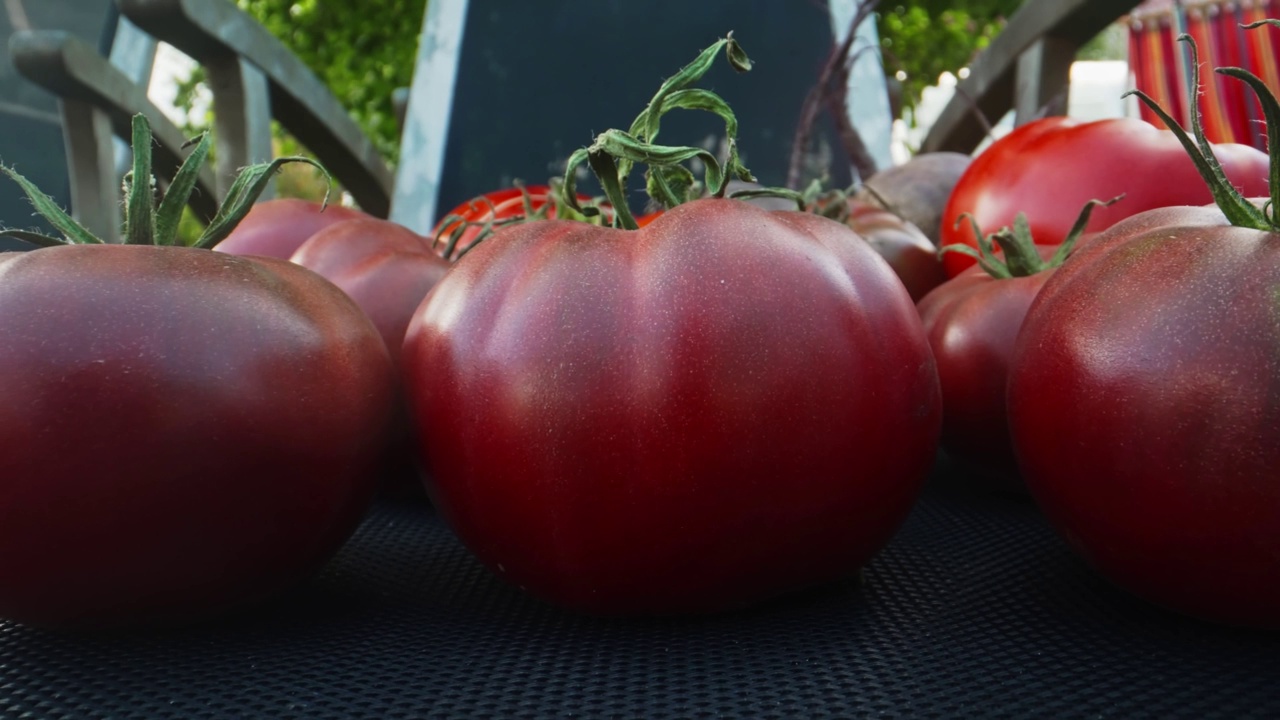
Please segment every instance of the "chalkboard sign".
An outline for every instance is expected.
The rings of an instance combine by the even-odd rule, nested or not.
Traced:
[[[69,201],[69,187],[65,149],[56,98],[17,74],[7,52],[0,52],[0,161],[15,168],[66,208]],[[9,37],[18,29],[55,29],[67,31],[107,51],[114,25],[111,0],[10,0],[0,5],[0,48],[7,47]],[[21,229],[40,228],[47,232],[53,231],[34,211],[16,184],[7,179],[0,179],[0,225]],[[0,237],[0,250],[26,249],[30,246]]]
[[[751,72],[739,76],[721,60],[700,85],[720,93],[735,110],[740,124],[739,145],[747,166],[766,184],[781,185],[785,182],[793,136],[804,97],[814,84],[833,44],[830,14],[823,2],[712,0],[564,0],[554,3],[535,3],[524,0],[471,0],[468,5],[437,205],[442,212],[478,194],[509,185],[515,180],[538,184],[562,173],[566,157],[607,128],[627,128],[664,79],[731,30],[756,65]],[[713,114],[678,110],[664,119],[662,142],[716,148],[724,126]],[[824,120],[817,143],[829,151],[830,161],[817,163],[838,186],[849,183],[848,164],[831,125]],[[641,183],[633,177],[633,209],[643,208]]]

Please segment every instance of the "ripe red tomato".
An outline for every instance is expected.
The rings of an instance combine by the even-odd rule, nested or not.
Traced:
[[[889,211],[865,202],[851,199],[848,203],[849,215],[846,224],[869,243],[878,254],[885,259],[905,286],[912,300],[918,303],[928,292],[948,279],[937,253],[937,249],[920,229]]]
[[[217,251],[238,255],[250,255],[288,259],[304,241],[323,228],[339,222],[371,217],[358,210],[335,205],[322,206],[318,203],[294,198],[281,198],[256,203],[231,234],[216,246]]]
[[[1060,243],[1072,226],[1080,207],[1091,199],[1125,195],[1124,201],[1094,213],[1087,231],[1097,232],[1128,216],[1153,208],[1180,205],[1201,205],[1212,202],[1212,196],[1175,135],[1134,118],[1117,118],[1088,122],[1052,116],[1022,126],[993,143],[973,161],[954,188],[943,215],[942,245],[961,243],[977,247],[969,222],[955,223],[962,213],[970,213],[983,229],[993,230],[1010,225],[1018,212],[1026,212],[1036,242],[1048,245]],[[1266,154],[1245,145],[1223,144],[1215,147],[1228,178],[1247,195],[1266,195],[1270,164]],[[943,259],[948,275],[953,277],[974,264],[971,258],[952,252]]]
[[[375,470],[386,443],[395,393],[390,358],[370,321],[336,287],[304,268],[273,258],[250,259],[192,248],[131,245],[71,245],[0,256],[0,374],[8,380],[0,385],[0,617],[40,626],[103,626],[186,621],[265,598],[297,582],[324,562],[353,531],[377,484]]]
[[[322,229],[305,242],[292,256],[291,261],[316,272],[335,284],[353,300],[372,320],[389,351],[399,380],[400,355],[406,329],[418,305],[450,267],[450,263],[432,250],[427,239],[394,222],[369,218],[341,222]],[[401,391],[398,395],[395,428],[383,473],[383,491],[398,497],[422,497],[420,473],[412,443],[407,410]]]
[[[471,223],[461,232],[449,257],[454,258],[469,248],[479,236],[485,223],[526,217],[526,194],[528,209],[537,212],[555,197],[550,187],[543,185],[530,185],[523,188],[515,187],[490,192],[459,205],[440,219],[430,235],[435,241],[435,252],[443,254],[449,251],[448,244],[451,234],[460,222]],[[557,217],[555,204],[546,210],[548,219]],[[576,194],[580,202],[589,202],[591,198],[582,194]]]
[[[409,400],[433,478],[429,492],[460,538],[497,574],[539,596],[570,607],[607,614],[699,612],[736,606],[848,575],[868,561],[904,520],[934,459],[941,410],[936,370],[911,299],[885,262],[844,226],[810,214],[766,211],[740,201],[710,198],[679,205],[636,232],[556,220],[511,226],[461,259],[421,305],[406,336],[403,358]]]
[[[313,270],[338,286],[363,309],[376,326],[397,366],[405,331],[414,312],[427,293],[443,276],[451,265],[432,250],[427,239],[394,222],[371,218],[336,223],[320,230],[298,248],[290,259],[295,263]]]
[[[938,368],[943,399],[943,419],[941,444],[946,453],[973,468],[994,488],[1017,491],[1022,490],[1008,425],[1006,394],[1010,360],[1019,329],[1034,298],[1056,268],[1049,268],[1020,277],[998,278],[975,266],[938,286],[921,300],[917,307]],[[1038,246],[1039,255],[1048,260],[1054,248]]]
[[[636,222],[639,227],[644,227],[652,222],[662,215],[666,211],[662,210],[657,210],[637,217]]]
[[[1118,223],[1076,254],[1047,282],[1032,306],[1017,341],[1011,365],[1008,406],[1015,447],[1027,485],[1056,529],[1102,573],[1136,595],[1181,612],[1226,623],[1280,627],[1280,282],[1280,233],[1232,227],[1217,208],[1178,207],[1148,211]]]

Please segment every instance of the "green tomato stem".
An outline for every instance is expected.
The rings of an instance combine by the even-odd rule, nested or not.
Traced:
[[[647,165],[646,191],[664,207],[671,208],[699,196],[699,186],[693,174],[681,164],[698,157],[705,167],[705,187],[712,196],[724,197],[729,177],[755,181],[750,172],[741,162],[737,145],[738,123],[730,107],[721,97],[710,91],[689,87],[704,76],[722,50],[731,66],[741,72],[749,71],[751,62],[731,34],[701,52],[696,59],[666,81],[626,131],[611,129],[597,136],[591,146],[573,153],[567,162],[558,200],[565,206],[589,218],[598,215],[600,209],[581,206],[576,197],[576,170],[584,161],[593,170],[613,208],[613,225],[627,229],[638,227],[626,200],[626,185],[631,171],[636,163]],[[656,145],[662,116],[672,109],[689,109],[710,112],[724,120],[728,157],[723,166],[714,154],[704,148]]]
[[[1191,75],[1190,117],[1194,141],[1187,131],[1149,96],[1138,90],[1127,91],[1122,97],[1135,96],[1153,111],[1183,145],[1199,173],[1205,181],[1216,203],[1230,223],[1235,226],[1271,232],[1280,231],[1274,219],[1243,196],[1228,180],[1222,167],[1205,135],[1198,108],[1198,91],[1200,84],[1197,49],[1193,38],[1185,33],[1176,38],[1189,47]],[[1250,80],[1250,73],[1239,68],[1223,68],[1217,72],[1245,81],[1256,94],[1263,108],[1268,127],[1268,149],[1271,160],[1270,188],[1273,208],[1280,197],[1280,171],[1276,167],[1280,160],[1280,149],[1274,142],[1275,120],[1280,118],[1280,107],[1271,91],[1260,80],[1256,84]],[[1245,27],[1254,28],[1267,24],[1280,26],[1280,20],[1264,20]]]

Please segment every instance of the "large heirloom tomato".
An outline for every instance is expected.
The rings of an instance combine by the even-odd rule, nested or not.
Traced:
[[[1035,245],[1022,215],[1013,224],[979,241],[978,265],[939,285],[916,305],[938,368],[943,397],[942,447],[949,455],[965,463],[990,487],[1021,492],[1022,488],[1010,435],[1006,406],[1009,367],[1017,335],[1028,310],[1039,291],[1076,246],[1095,204],[1091,201],[1083,210],[1074,228],[1059,248]],[[967,251],[969,246],[947,246],[946,253]],[[996,255],[996,245],[1000,245],[1001,257]]]
[[[1175,135],[1135,118],[1117,118],[1086,122],[1071,118],[1053,117],[1027,123],[995,142],[973,160],[952,191],[942,218],[942,245],[961,243],[976,247],[977,240],[968,223],[956,222],[963,213],[970,213],[983,228],[999,228],[1011,224],[1018,213],[1026,213],[1036,241],[1049,245],[1060,243],[1072,226],[1080,207],[1091,199],[1125,195],[1125,201],[1096,212],[1086,230],[1097,232],[1132,214],[1159,207],[1206,204],[1213,199]],[[1248,195],[1266,194],[1270,163],[1264,153],[1245,145],[1225,144],[1214,146],[1228,179]],[[951,253],[943,261],[951,277],[974,264],[971,258]]]
[[[316,233],[295,252],[291,261],[318,273],[335,284],[361,307],[373,322],[391,354],[399,380],[400,355],[406,329],[415,311],[429,291],[447,272],[451,264],[432,249],[427,239],[402,226],[389,221],[370,218],[337,223]],[[398,393],[395,434],[384,475],[383,488],[395,495],[420,497],[422,492],[402,393]]]
[[[1273,187],[1269,210],[1260,210],[1220,181],[1208,153],[1196,152],[1196,163],[1212,186],[1221,208],[1185,207],[1157,209],[1122,220],[1082,249],[1049,280],[1032,306],[1016,344],[1009,385],[1009,412],[1015,446],[1027,485],[1053,524],[1084,557],[1112,581],[1140,596],[1183,613],[1232,624],[1280,628],[1280,322],[1280,226],[1274,213],[1280,187]],[[1280,108],[1269,92],[1260,92],[1268,117],[1280,116]],[[1262,81],[1234,68],[1222,72],[1250,80],[1255,89],[1264,89]],[[1269,140],[1274,153],[1280,140],[1280,128],[1271,127]]]
[[[915,155],[905,163],[884,169],[871,176],[855,194],[857,200],[889,209],[897,216],[917,227],[936,246],[939,242],[944,209],[951,193],[959,179],[972,161],[970,155],[953,152],[927,152]]]
[[[919,228],[889,211],[859,200],[850,200],[846,224],[871,245],[889,264],[906,288],[913,301],[918,301],[929,292],[947,279],[943,266],[935,247]]]
[[[377,485],[376,471],[388,440],[395,387],[390,357],[374,326],[348,297],[317,274],[281,259],[239,257],[196,247],[173,246],[181,204],[165,200],[153,218],[149,183],[137,182],[130,194],[125,235],[135,244],[104,246],[32,188],[27,190],[73,243],[0,256],[0,496],[0,617],[40,626],[93,627],[183,622],[263,599],[299,581],[325,561],[354,529]],[[150,177],[145,119],[135,119],[135,178]],[[172,187],[191,186],[208,146],[207,135],[178,173]],[[203,239],[212,243],[229,226],[217,222]],[[275,164],[248,169],[261,178],[274,171]]]
[[[394,389],[389,359],[374,328],[354,304],[318,275],[284,261],[250,260],[200,249],[126,246],[50,247],[0,258],[0,338],[0,466],[0,616],[38,625],[90,625],[177,621],[257,600],[292,584],[323,562],[352,531],[376,485],[375,470],[386,442]]]
[[[335,284],[354,300],[371,319],[386,343],[394,361],[398,361],[405,331],[415,310],[427,293],[450,267],[449,263],[433,251],[427,239],[402,226],[390,221],[368,218],[337,223],[319,231],[304,243],[291,257],[291,261],[316,272]]]
[[[1280,344],[1280,234],[1232,227],[1216,209],[1182,207],[1154,210],[1122,221],[1084,248],[1047,283],[1027,316],[1012,359],[1009,392],[1010,424],[1025,483],[1066,539],[1106,576],[1139,595],[1184,612],[1233,623],[1280,626]]]
[[[809,214],[767,211],[737,200],[709,198],[676,206],[640,230],[628,231],[565,221],[543,221],[505,228],[461,259],[428,297],[410,326],[402,353],[409,396],[432,473],[431,495],[462,540],[495,572],[529,591],[566,606],[602,613],[661,613],[707,611],[744,604],[850,574],[870,559],[903,521],[934,458],[941,411],[936,372],[913,304],[887,264],[843,225]]]
[[[239,255],[252,255],[288,259],[300,245],[321,229],[340,222],[371,217],[359,210],[333,205],[324,206],[319,203],[295,198],[283,198],[265,201],[255,204],[227,238],[216,246],[217,251]]]

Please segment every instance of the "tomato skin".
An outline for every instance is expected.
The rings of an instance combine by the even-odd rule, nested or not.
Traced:
[[[394,395],[390,359],[370,322],[337,289],[312,272],[280,260],[244,258],[190,248],[80,245],[42,249],[0,257],[0,373],[10,381],[0,384],[0,617],[38,626],[85,628],[182,623],[261,600],[294,584],[319,567],[352,532],[376,486],[375,469],[387,438]]]
[[[926,152],[915,155],[903,164],[886,168],[868,178],[855,196],[860,201],[879,206],[885,200],[896,214],[916,227],[936,246],[938,242],[942,221],[942,214],[949,196],[972,159],[968,154],[953,152]]]
[[[963,212],[971,213],[985,233],[1012,225],[1017,213],[1026,212],[1035,242],[1052,246],[1062,241],[1074,223],[1081,207],[1091,199],[1106,200],[1124,193],[1124,198],[1110,207],[1097,207],[1086,229],[1098,232],[1129,216],[1158,207],[1208,204],[1213,198],[1181,144],[1172,133],[1135,118],[1117,118],[1086,122],[1070,118],[1050,117],[1022,125],[1000,139],[975,158],[953,189],[944,212],[941,233],[941,245],[961,243],[976,247],[976,239],[968,222],[956,222]],[[1247,197],[1268,195],[1269,160],[1265,153],[1240,144],[1216,144],[1215,153],[1223,165],[1227,176]],[[950,277],[975,264],[972,258],[951,252],[943,260]]]
[[[890,266],[905,286],[913,302],[919,302],[928,292],[948,279],[937,253],[937,249],[920,229],[889,211],[862,201],[849,200],[850,211],[847,223],[859,236],[863,237]]]
[[[936,373],[913,304],[886,264],[842,225],[817,216],[763,210],[739,201],[711,198],[679,205],[636,232],[554,220],[507,228],[460,260],[419,309],[407,333],[403,355],[408,394],[433,477],[429,493],[464,543],[500,576],[560,605],[601,614],[666,614],[722,610],[851,574],[883,546],[908,513],[933,460],[941,412]]]
[[[405,332],[414,311],[428,292],[444,275],[451,265],[432,250],[427,239],[394,222],[372,218],[340,222],[320,230],[299,247],[290,260],[319,274],[338,286],[363,309],[377,328],[397,366]]]
[[[998,489],[1014,491],[1023,490],[1010,437],[1006,405],[1006,385],[1016,337],[1034,298],[1055,270],[1051,269],[1023,277],[997,279],[976,266],[932,290],[917,306],[932,351],[937,363],[943,399],[942,447],[948,454],[979,471],[982,478]]]
[[[1280,235],[1230,227],[1218,209],[1181,207],[1156,210],[1121,221],[1077,254],[1049,280],[1033,304],[1016,343],[1009,384],[1009,414],[1017,454],[1029,489],[1060,533],[1105,576],[1134,594],[1183,613],[1223,623],[1264,627],[1280,627],[1280,380],[1280,308]]]
[[[279,198],[256,203],[229,236],[214,247],[217,251],[237,255],[249,255],[287,259],[312,235],[324,228],[339,222],[371,217],[358,210],[335,205],[323,206],[319,203],[293,198]]]

